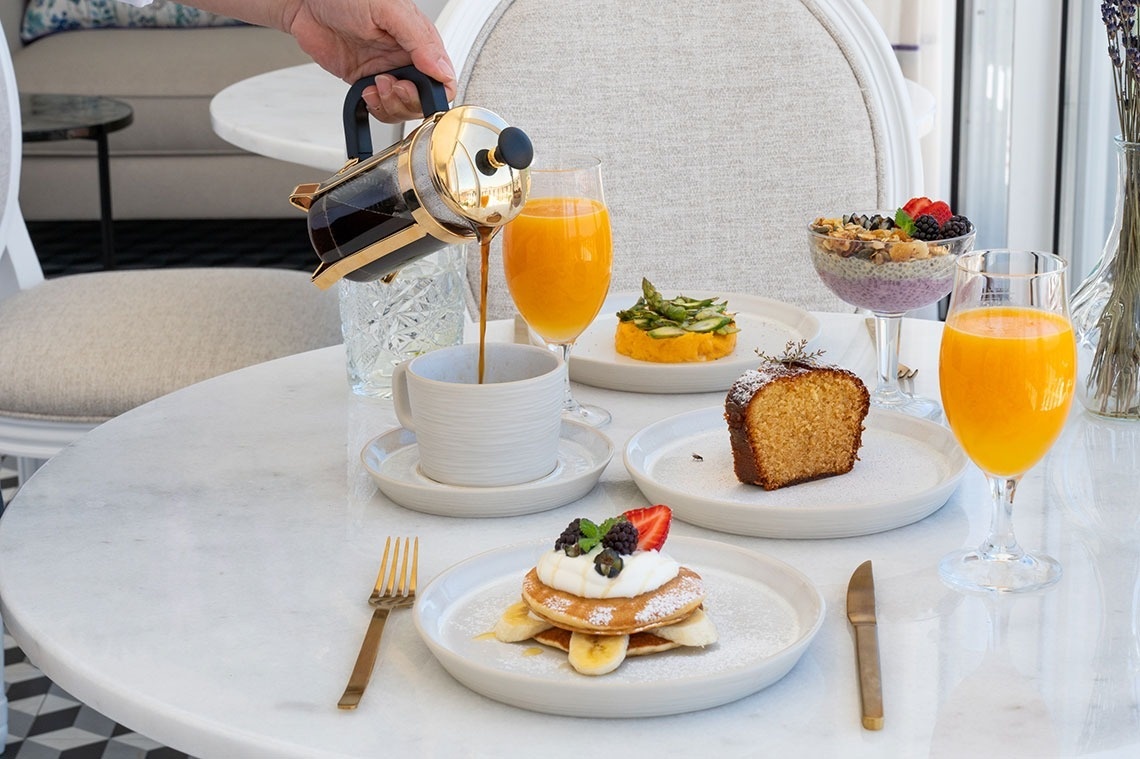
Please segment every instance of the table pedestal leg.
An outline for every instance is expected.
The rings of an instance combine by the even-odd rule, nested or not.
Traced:
[[[101,134],[96,139],[98,150],[98,163],[100,206],[103,255],[103,269],[115,269],[114,256],[113,221],[109,166],[109,159],[108,138],[106,134]]]

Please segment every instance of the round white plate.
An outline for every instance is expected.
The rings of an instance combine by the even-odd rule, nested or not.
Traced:
[[[816,317],[800,308],[774,300],[750,295],[702,291],[661,289],[666,298],[682,294],[695,298],[715,297],[727,301],[729,311],[735,313],[739,330],[735,352],[715,361],[673,364],[641,361],[618,354],[614,347],[618,311],[633,307],[641,293],[612,293],[606,298],[599,315],[575,343],[570,356],[570,376],[573,381],[597,387],[644,393],[683,393],[727,390],[741,373],[758,365],[757,349],[771,355],[782,354],[788,341],[813,340],[820,332],[820,323]]]
[[[467,487],[442,484],[422,474],[419,468],[419,454],[414,433],[401,427],[390,430],[368,443],[361,452],[362,462],[382,493],[395,502],[412,510],[443,516],[470,517],[497,517],[529,514],[555,508],[579,499],[593,488],[614,453],[613,443],[602,433],[583,423],[564,420],[562,424],[558,463],[554,471],[545,477],[519,485],[499,487]]]
[[[950,498],[967,466],[967,459],[948,429],[932,422],[899,413],[872,408],[866,420],[859,457],[850,473],[769,491],[740,482],[735,475],[727,425],[723,417],[723,407],[717,406],[681,414],[650,425],[631,437],[624,454],[626,469],[649,501],[668,504],[678,518],[687,522],[733,534],[775,538],[839,538],[875,533],[913,523],[933,513]]]
[[[478,555],[443,571],[418,597],[413,616],[419,633],[444,668],[463,685],[490,698],[522,708],[559,715],[587,717],[638,717],[667,715],[713,707],[747,696],[779,680],[796,664],[823,623],[825,601],[817,588],[800,572],[778,560],[719,542],[673,536],[665,546],[671,555],[703,576],[706,592],[705,609],[718,630],[719,642],[703,649],[680,649],[627,659],[616,671],[596,678],[579,674],[570,667],[565,653],[529,642],[507,644],[486,635],[508,604],[518,601],[523,575],[551,545],[554,538],[506,547]]]

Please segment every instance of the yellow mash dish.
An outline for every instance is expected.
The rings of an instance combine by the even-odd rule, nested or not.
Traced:
[[[715,298],[695,299],[680,295],[667,301],[646,278],[642,281],[643,294],[632,307],[617,313],[619,320],[615,337],[615,349],[618,353],[638,360],[665,363],[701,362],[714,360],[730,354],[735,350],[738,329],[732,314],[727,311],[727,302]]]

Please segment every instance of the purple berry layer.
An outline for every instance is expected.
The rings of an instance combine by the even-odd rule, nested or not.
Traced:
[[[919,260],[879,263],[856,257],[844,257],[812,244],[813,263],[821,279],[836,295],[849,304],[881,313],[896,314],[930,305],[949,293],[952,288],[956,259],[956,255],[945,255]]]

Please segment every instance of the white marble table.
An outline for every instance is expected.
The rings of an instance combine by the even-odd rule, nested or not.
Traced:
[[[349,85],[312,63],[264,73],[232,84],[215,95],[210,104],[211,124],[219,136],[237,146],[258,154],[309,166],[332,173],[342,168],[346,160],[342,107]],[[906,83],[919,136],[927,134],[933,127],[936,110],[935,100],[932,93],[908,79]],[[374,150],[384,147],[399,139],[403,130],[402,125],[386,125],[371,119]],[[324,180],[325,176],[315,176],[314,181]]]
[[[971,468],[946,506],[919,523],[877,535],[836,540],[777,540],[735,537],[675,522],[672,534],[711,538],[768,554],[800,568],[820,587],[828,606],[822,629],[795,669],[767,690],[721,707],[667,718],[615,720],[556,717],[506,706],[465,689],[447,674],[418,637],[408,612],[391,619],[372,684],[357,712],[338,711],[337,704],[370,614],[364,598],[375,576],[384,535],[421,535],[421,583],[462,558],[509,543],[556,534],[576,515],[606,515],[645,503],[616,455],[596,488],[579,503],[530,516],[488,520],[426,516],[393,504],[379,494],[357,458],[364,442],[396,424],[389,402],[360,399],[347,392],[341,349],[333,348],[263,364],[187,388],[110,421],[49,462],[23,487],[0,522],[0,594],[5,622],[30,659],[67,690],[111,717],[155,739],[200,757],[555,756],[687,757],[694,756],[947,756],[1135,756],[1140,750],[1135,602],[1140,553],[1136,497],[1140,467],[1140,427],[1097,423],[1077,412],[1050,458],[1027,475],[1019,491],[1015,522],[1025,545],[1048,549],[1066,568],[1061,584],[1042,594],[987,600],[959,594],[940,583],[934,566],[945,552],[981,540],[989,516],[982,476]],[[845,585],[856,565],[874,559],[883,659],[885,729],[872,733],[860,727],[852,632],[844,616]],[[619,448],[643,425],[684,410],[721,403],[723,395],[649,396],[579,387],[579,398],[609,407],[615,420],[606,431]],[[872,349],[859,317],[822,314],[828,358],[871,378]],[[937,322],[906,321],[903,360],[920,368],[918,390],[936,393]]]

